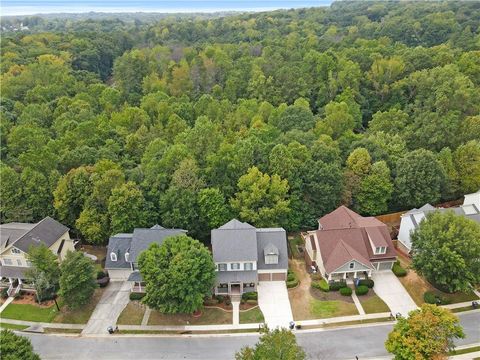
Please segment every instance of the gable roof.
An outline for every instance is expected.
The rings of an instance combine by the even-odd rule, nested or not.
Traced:
[[[233,219],[217,229],[212,229],[211,234],[212,251],[214,262],[257,261],[257,248],[256,229],[251,225],[247,223],[243,223],[235,219]]]
[[[1,225],[2,239],[2,246],[8,246],[12,245],[22,251],[28,253],[30,247],[42,244],[48,247],[52,246],[62,235],[69,231],[69,228],[50,217],[47,217],[35,224],[17,223],[13,223]]]
[[[108,245],[105,263],[105,269],[127,269],[131,268],[130,262],[125,261],[125,253],[130,251],[131,244],[132,240],[132,234],[117,234],[114,236],[110,237]],[[114,252],[117,256],[117,261],[112,261],[110,253]]]
[[[335,210],[319,219],[318,221],[322,229],[326,230],[337,229],[368,227],[384,226],[384,224],[380,221],[374,217],[363,217],[350,209],[343,205]]]
[[[348,262],[353,261],[359,262],[367,267],[373,268],[373,267],[369,260],[348,244],[344,240],[340,239],[329,255],[324,263],[325,269],[328,273],[334,271],[342,266]]]
[[[257,269],[261,270],[287,269],[288,267],[288,253],[286,231],[282,228],[262,228],[256,230],[257,240]],[[265,254],[270,252],[278,254],[278,264],[265,264]]]
[[[233,219],[218,228],[220,230],[226,230],[245,229],[256,229],[253,226],[245,222],[240,222],[240,221],[236,219]]]

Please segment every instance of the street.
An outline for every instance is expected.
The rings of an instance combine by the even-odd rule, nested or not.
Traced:
[[[43,360],[65,359],[88,360],[111,360],[133,359],[137,360],[158,359],[233,359],[235,352],[245,345],[252,345],[259,339],[257,334],[202,336],[179,337],[145,336],[103,337],[98,338],[84,337],[71,337],[28,334],[36,351],[40,354]],[[362,327],[301,332],[297,334],[298,342],[306,351],[309,359],[327,360],[342,359],[355,359],[355,355],[362,359],[388,355],[384,347],[384,342],[392,326],[391,324],[363,326]],[[467,337],[458,341],[456,345],[463,345],[476,343],[480,342],[480,311],[458,314]]]

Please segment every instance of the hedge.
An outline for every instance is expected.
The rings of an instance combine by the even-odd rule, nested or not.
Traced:
[[[143,293],[131,292],[130,295],[130,300],[141,300],[145,295],[145,293]]]
[[[394,263],[394,264],[392,268],[393,273],[398,277],[402,277],[407,275],[407,271],[401,266],[398,260]]]
[[[341,295],[346,296],[351,296],[352,294],[352,289],[349,287],[343,287],[339,290]]]
[[[319,281],[312,282],[312,287],[313,287],[324,292],[328,292],[330,289],[329,290],[329,285],[325,279],[323,279]]]
[[[368,293],[369,289],[366,285],[359,285],[355,290],[356,295],[360,295],[358,296],[364,295]]]
[[[288,270],[287,277],[287,281],[292,281],[296,279],[297,279],[297,277],[295,273],[291,270]]]
[[[346,282],[342,281],[338,281],[340,282],[331,282],[329,285],[330,291],[338,291],[342,288],[347,287]]]
[[[258,301],[256,300],[250,299],[252,300],[247,300],[246,303],[252,305],[257,305],[258,303]]]
[[[225,299],[225,296],[221,295],[217,295],[215,296],[219,303],[223,303]]]
[[[369,288],[373,288],[374,286],[374,281],[371,279],[363,279],[361,280],[360,280],[358,285],[360,286],[361,285],[367,286]]]
[[[242,295],[242,299],[247,300],[257,300],[258,298],[258,293],[256,292],[247,292]]]

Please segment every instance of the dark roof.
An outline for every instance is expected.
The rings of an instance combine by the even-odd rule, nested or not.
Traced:
[[[31,229],[37,224],[12,222],[13,223],[0,224],[0,251],[7,247],[7,246],[12,244]]]
[[[28,253],[30,246],[39,246],[41,243],[49,247],[55,243],[62,235],[69,231],[69,228],[63,225],[50,217],[46,217],[38,223],[30,230],[24,234],[14,242],[14,246],[24,252]]]
[[[257,271],[220,271],[216,273],[216,284],[232,282],[243,282],[248,283],[253,282],[257,282]]]
[[[127,269],[131,268],[130,262],[125,261],[125,253],[129,251],[131,246],[132,238],[132,234],[117,234],[109,239],[108,247],[106,256],[105,265],[105,269]],[[111,261],[111,257],[110,255],[113,251],[117,256],[117,261]]]
[[[25,272],[30,268],[26,267],[6,266],[0,265],[0,277],[4,277],[9,278],[7,277],[13,278],[17,278],[24,279],[25,277]]]
[[[262,270],[271,269],[269,270],[278,269],[288,269],[288,254],[286,232],[283,228],[263,228],[261,229],[257,229],[257,252],[258,256],[257,265],[257,269]],[[265,253],[269,253],[271,252],[278,252],[278,264],[265,264]]]
[[[213,258],[215,262],[249,261],[257,261],[257,242],[256,229],[249,224],[234,219],[219,228],[211,231],[211,237]]]
[[[138,228],[134,229],[131,245],[129,258],[131,262],[136,262],[138,257],[140,253],[148,248],[152,243],[156,243],[161,245],[165,239],[170,236],[181,235],[185,235],[188,231],[181,229],[166,229],[158,225],[156,225],[150,229]]]
[[[128,278],[127,281],[138,282],[142,282],[143,280],[143,278],[140,272],[141,271],[136,270],[131,273]]]

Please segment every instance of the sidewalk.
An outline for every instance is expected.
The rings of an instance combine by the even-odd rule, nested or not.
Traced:
[[[337,317],[320,319],[296,321],[296,324],[299,324],[303,326],[316,325],[330,324],[346,322],[363,320],[380,319],[389,318],[390,313],[375,313],[373,314],[357,315]]]
[[[360,315],[365,315],[365,312],[354,290],[352,293],[352,298],[357,309]]]
[[[0,322],[2,323],[18,325],[31,326],[40,326],[45,328],[68,329],[83,329],[85,326],[85,324],[75,324],[53,323],[47,323],[41,322],[27,321],[10,319],[2,318]]]

